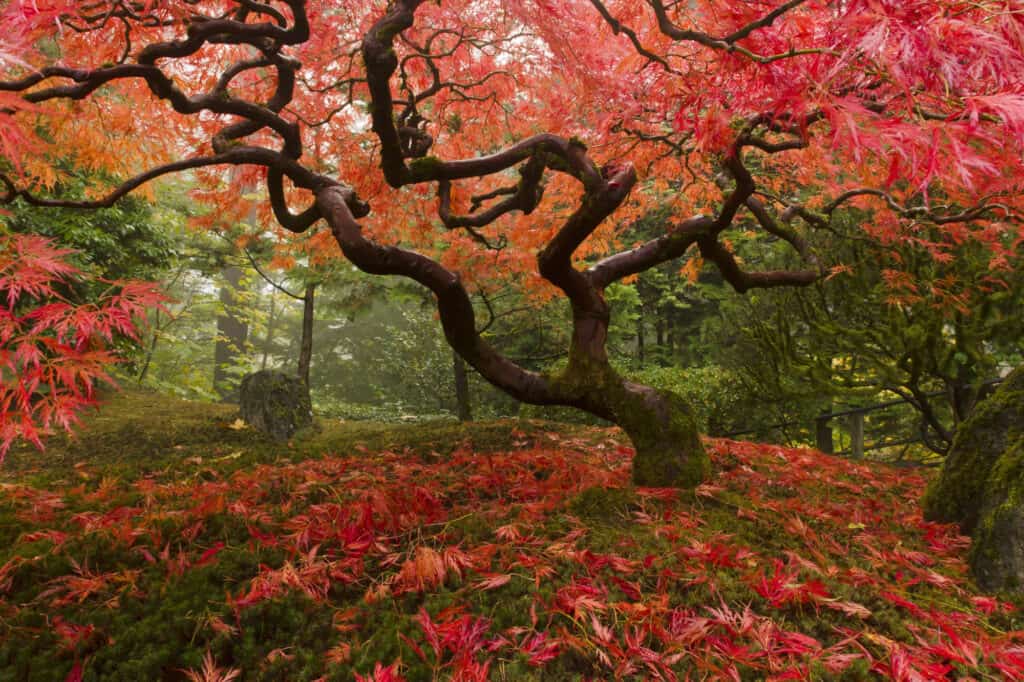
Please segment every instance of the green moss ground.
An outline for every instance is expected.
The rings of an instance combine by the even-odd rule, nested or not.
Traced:
[[[629,481],[632,453],[620,431],[518,421],[395,425],[328,422],[285,445],[265,441],[248,429],[233,429],[234,407],[188,403],[137,393],[120,395],[92,416],[76,440],[54,439],[45,453],[15,452],[0,475],[0,682],[63,680],[78,665],[85,680],[182,680],[208,656],[223,673],[237,669],[242,680],[351,680],[387,670],[404,680],[742,679],[868,680],[895,677],[1001,679],[1024,675],[1018,632],[1024,623],[1014,599],[980,594],[966,577],[966,543],[954,527],[925,522],[915,501],[929,480],[923,473],[839,460],[810,451],[727,441],[706,441],[714,469],[711,481],[692,491],[633,487]]]
[[[101,408],[84,412],[82,425],[71,436],[60,432],[49,439],[44,453],[27,444],[13,448],[0,469],[0,480],[68,481],[82,478],[82,470],[98,464],[107,475],[137,476],[157,472],[170,473],[195,467],[197,456],[227,472],[261,463],[301,460],[331,454],[401,450],[425,458],[447,455],[460,446],[482,451],[506,450],[512,442],[525,442],[546,431],[557,430],[568,435],[587,433],[587,428],[535,419],[521,420],[509,419],[467,423],[448,421],[402,424],[316,418],[314,428],[300,431],[287,443],[276,443],[247,427],[237,429],[238,409],[236,405],[186,401],[146,391],[121,391],[104,395]]]

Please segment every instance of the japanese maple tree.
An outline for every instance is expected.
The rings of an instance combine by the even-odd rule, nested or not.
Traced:
[[[743,2],[636,0],[114,0],[13,2],[2,10],[4,27],[12,26],[1,83],[5,199],[52,206],[103,207],[160,176],[191,171],[221,216],[253,209],[251,187],[265,186],[268,201],[255,208],[292,233],[306,232],[323,220],[347,259],[368,273],[408,276],[433,291],[448,342],[486,379],[526,403],[571,405],[622,425],[635,444],[634,481],[646,485],[695,485],[710,468],[687,405],[669,393],[626,381],[610,367],[605,348],[609,317],[605,288],[656,265],[683,258],[714,267],[738,290],[812,283],[838,265],[809,246],[808,230],[830,229],[832,217],[851,206],[874,209],[877,221],[863,228],[886,240],[914,240],[942,225],[943,240],[927,244],[937,257],[967,239],[988,244],[996,271],[1020,245],[1018,214],[1024,124],[1024,1],[756,0]],[[563,294],[572,305],[573,332],[567,367],[554,375],[530,372],[504,356],[481,336],[469,294],[487,286],[498,272],[540,298]],[[792,248],[805,263],[798,271],[762,271],[730,249],[730,233],[757,230]],[[58,152],[123,180],[86,202],[61,198]],[[623,244],[620,230],[655,207],[669,215],[663,234],[643,244]]]
[[[41,437],[58,426],[70,431],[81,409],[95,402],[94,395],[97,384],[114,384],[108,372],[109,367],[121,359],[115,342],[120,338],[138,340],[138,327],[145,319],[147,309],[160,304],[164,298],[152,284],[137,282],[110,282],[108,289],[94,301],[82,303],[69,296],[69,284],[80,272],[66,261],[70,251],[56,248],[50,240],[36,235],[0,235],[0,463],[16,439],[25,439],[42,448]]]

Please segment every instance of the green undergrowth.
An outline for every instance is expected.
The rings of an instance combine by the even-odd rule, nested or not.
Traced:
[[[331,454],[358,454],[362,451],[401,450],[422,457],[440,457],[463,445],[479,451],[496,451],[547,430],[584,434],[587,429],[536,419],[522,420],[508,419],[466,423],[444,420],[403,424],[316,418],[314,427],[298,432],[288,443],[277,443],[238,423],[238,406],[182,400],[146,391],[120,391],[103,397],[100,408],[84,413],[82,425],[73,434],[57,433],[47,441],[44,454],[29,445],[15,446],[0,468],[0,480],[38,477],[39,482],[84,478],[83,469],[96,464],[107,474],[134,475],[192,467],[198,457],[224,471],[266,462],[295,461]]]
[[[91,416],[77,440],[57,440],[45,453],[18,452],[0,477],[0,682],[44,680],[150,680],[221,679],[236,670],[241,680],[557,680],[738,679],[742,680],[1023,679],[1020,606],[1011,597],[981,595],[966,577],[967,544],[954,527],[925,522],[915,501],[928,482],[926,473],[838,460],[815,452],[728,441],[706,441],[715,473],[693,492],[630,486],[631,450],[619,431],[524,422],[392,425],[329,423],[284,445],[268,443],[234,423],[233,407],[178,402],[147,394],[126,394]]]

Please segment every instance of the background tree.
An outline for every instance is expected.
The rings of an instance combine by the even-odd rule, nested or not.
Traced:
[[[368,273],[406,276],[433,291],[448,343],[487,380],[526,403],[571,405],[622,425],[636,445],[634,480],[645,485],[693,485],[707,476],[708,466],[689,408],[675,395],[624,379],[608,362],[609,286],[694,250],[738,291],[813,283],[829,268],[828,254],[815,254],[806,237],[852,206],[877,212],[869,232],[892,242],[908,239],[923,225],[940,226],[950,243],[977,240],[991,250],[994,267],[1006,266],[1002,234],[1016,227],[1024,132],[1022,13],[1004,3],[824,1],[679,3],[614,1],[393,0],[389,4],[292,0],[264,3],[212,0],[143,5],[114,1],[39,10],[17,1],[4,8],[5,26],[14,26],[22,43],[2,82],[4,122],[31,152],[31,166],[7,152],[6,197],[41,206],[106,207],[145,182],[187,170],[228,200],[265,181],[270,212],[287,231],[305,232],[324,219],[347,259]],[[497,271],[543,298],[562,294],[571,305],[573,327],[566,366],[556,374],[537,373],[510,360],[480,335],[471,296],[478,275]],[[52,197],[55,148],[74,148],[77,162],[103,167],[125,181],[94,202]],[[760,271],[735,256],[732,236],[752,228],[774,236],[801,255],[801,269]],[[616,230],[656,207],[669,207],[662,234],[624,251]],[[228,212],[240,201],[217,204]]]
[[[974,242],[950,246],[936,259],[919,240],[944,240],[940,230],[921,231],[918,240],[889,244],[851,234],[851,226],[836,222],[837,234],[823,232],[816,241],[817,249],[831,253],[838,262],[850,264],[828,279],[801,290],[779,290],[725,303],[723,322],[714,327],[724,340],[715,353],[721,363],[734,368],[749,392],[788,409],[777,421],[801,421],[808,426],[827,403],[807,400],[807,396],[828,396],[840,409],[903,398],[911,409],[908,413],[886,415],[894,423],[877,427],[892,434],[918,434],[934,453],[945,454],[959,425],[991,389],[990,382],[1021,362],[1024,327],[1017,310],[1024,295],[1020,255],[1010,258],[1011,270],[992,276],[989,252]],[[850,219],[870,221],[870,213]],[[1007,252],[1012,254],[1015,246],[1007,243]]]
[[[114,206],[89,212],[62,208],[39,208],[17,201],[8,208],[9,214],[0,218],[10,232],[48,237],[58,247],[71,250],[68,257],[72,263],[90,277],[94,284],[102,286],[96,279],[119,279],[156,280],[171,269],[181,250],[180,227],[139,197],[128,197]],[[87,174],[82,176],[72,171],[71,182],[61,188],[62,193],[82,198],[91,181]]]

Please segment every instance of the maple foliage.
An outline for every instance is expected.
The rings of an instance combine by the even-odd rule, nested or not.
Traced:
[[[91,303],[76,303],[69,296],[68,286],[80,272],[65,260],[71,251],[57,248],[48,238],[16,234],[0,236],[0,463],[16,439],[25,439],[42,448],[41,436],[57,426],[70,431],[79,411],[95,402],[94,396],[98,383],[114,384],[106,370],[121,358],[114,342],[120,339],[138,340],[139,325],[144,323],[147,311],[165,300],[152,284],[137,282],[110,282],[108,290]]]
[[[645,441],[637,407],[666,401],[655,391],[626,382],[609,367],[604,346],[609,316],[605,287],[658,264],[689,257],[686,268],[715,267],[737,289],[809,284],[839,267],[807,237],[846,210],[870,211],[865,229],[881,240],[914,240],[938,226],[941,236],[924,243],[938,258],[968,239],[987,246],[996,275],[1021,247],[1020,206],[1024,128],[1024,13],[1020,1],[755,0],[750,2],[593,0],[273,0],[267,3],[202,0],[136,4],[110,0],[84,6],[14,0],[2,9],[13,30],[0,46],[5,198],[42,205],[100,206],[167,174],[191,170],[199,182],[195,197],[218,207],[199,220],[211,226],[252,212],[290,232],[307,232],[323,218],[331,229],[307,243],[314,250],[340,246],[346,257],[368,273],[406,275],[434,291],[449,343],[488,380],[528,403],[572,405],[618,422],[641,443],[639,462],[666,444]],[[487,290],[511,281],[536,298],[564,295],[572,302],[574,331],[567,371],[551,379],[514,364],[482,336],[469,295]],[[730,233],[753,230],[791,247],[802,264],[798,269],[761,271],[732,252]],[[71,163],[118,178],[90,202],[61,199],[59,149]],[[689,443],[677,466],[688,485],[703,477],[707,461],[694,436],[680,428],[672,441]],[[623,243],[624,229],[656,207],[666,215],[663,234],[642,244]]]
[[[723,440],[707,441],[720,477],[688,494],[671,488],[629,488],[632,449],[620,443],[621,432],[595,429],[568,435],[542,430],[514,435],[515,448],[493,453],[461,447],[445,457],[360,449],[312,459],[255,463],[204,451],[143,475],[115,477],[98,461],[76,467],[81,483],[47,486],[1,482],[0,514],[11,520],[13,542],[0,550],[0,642],[0,663],[14,670],[42,654],[54,660],[53,677],[77,670],[80,676],[130,674],[149,679],[177,669],[195,679],[332,679],[610,679],[895,679],[1024,679],[1019,606],[975,592],[962,557],[968,540],[951,527],[923,521],[915,500],[931,473],[843,460],[812,451]],[[131,630],[155,626],[138,640]],[[151,668],[129,668],[144,657]]]

